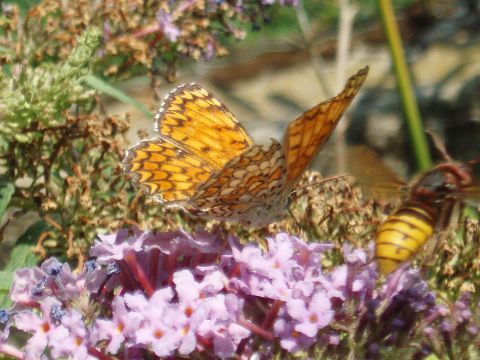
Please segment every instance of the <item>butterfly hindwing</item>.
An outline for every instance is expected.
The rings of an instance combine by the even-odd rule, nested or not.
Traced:
[[[155,126],[161,136],[172,141],[181,147],[200,157],[215,167],[220,168],[231,159],[240,154],[253,145],[253,141],[226,106],[212,94],[195,83],[189,83],[181,86],[169,93],[155,116]]]
[[[303,173],[310,164],[329,137],[335,127],[346,109],[358,92],[368,73],[368,67],[365,67],[349,78],[344,89],[338,95],[315,106],[301,115],[289,124],[284,139],[285,154],[287,163],[287,182],[290,188],[293,188]]]
[[[285,188],[285,160],[281,146],[276,140],[270,145],[256,145],[230,161],[218,172],[214,174],[203,184],[199,188],[195,195],[189,203],[196,208],[210,214],[216,218],[229,218],[240,214],[247,218],[252,216],[271,199],[274,201],[281,195]]]
[[[124,161],[126,172],[131,174],[147,193],[163,203],[171,204],[185,202],[192,198],[198,186],[206,181],[212,173],[221,169],[230,159],[234,158],[253,145],[253,141],[224,104],[223,104],[210,93],[196,84],[191,83],[180,86],[168,94],[155,117],[155,126],[161,135],[157,138],[143,141],[129,150]]]
[[[191,198],[194,194],[195,190],[198,186],[206,181],[215,168],[198,156],[180,148],[164,139],[157,138],[155,139],[145,140],[128,150],[127,155],[124,161],[125,171],[133,176],[137,183],[144,189],[146,193],[153,196],[162,203],[167,203],[185,201]]]

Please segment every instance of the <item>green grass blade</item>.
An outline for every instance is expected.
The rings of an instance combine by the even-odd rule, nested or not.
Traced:
[[[86,76],[84,81],[90,86],[100,92],[100,93],[108,95],[118,100],[119,101],[132,106],[140,111],[150,118],[154,116],[145,105],[131,97],[122,91],[109,84],[105,81],[100,78],[93,75]]]
[[[402,43],[392,4],[390,0],[378,0],[380,11],[391,53],[403,107],[417,164],[419,170],[425,170],[431,167],[431,159],[426,136],[423,126],[410,75],[406,60]]]
[[[7,209],[11,199],[15,191],[15,188],[13,184],[9,182],[0,180],[0,220],[2,219]]]
[[[4,309],[9,307],[13,304],[12,303],[9,298],[10,288],[13,282],[13,278],[14,274],[13,272],[1,271],[0,272],[0,309]]]

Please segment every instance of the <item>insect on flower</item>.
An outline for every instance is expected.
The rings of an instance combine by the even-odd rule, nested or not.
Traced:
[[[350,158],[354,158],[359,161],[352,162],[350,169],[356,175],[364,190],[370,197],[391,200],[399,197],[403,198],[400,206],[378,227],[376,235],[375,257],[377,261],[380,272],[385,275],[395,270],[403,263],[412,259],[421,252],[423,245],[430,239],[447,229],[455,228],[466,202],[480,199],[480,184],[474,180],[472,167],[478,160],[466,163],[454,162],[446,150],[444,143],[435,134],[430,133],[436,149],[442,157],[444,161],[421,175],[409,185],[399,178],[380,160],[379,156],[369,149],[362,146],[350,149]]]
[[[336,96],[313,107],[291,122],[285,132],[283,146],[274,139],[270,145],[256,145],[226,106],[208,91],[193,83],[179,86],[167,95],[155,118],[155,127],[159,134],[156,138],[145,140],[128,150],[123,167],[145,191],[166,206],[178,205],[196,215],[218,220],[237,221],[249,226],[262,226],[281,218],[286,212],[290,195],[298,181],[328,138],[346,109],[358,92],[368,73],[367,66],[349,78],[344,89]]]

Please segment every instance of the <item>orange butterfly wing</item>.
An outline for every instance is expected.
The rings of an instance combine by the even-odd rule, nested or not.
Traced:
[[[295,185],[305,170],[310,164],[320,149],[327,140],[346,109],[358,92],[368,73],[368,66],[359,71],[348,79],[345,87],[338,95],[319,104],[304,113],[289,124],[284,139],[285,154],[287,163],[287,184],[291,188]]]
[[[146,193],[153,196],[160,202],[179,202],[188,200],[192,197],[198,185],[206,181],[215,168],[197,156],[192,154],[161,138],[142,141],[132,148],[128,150],[124,163],[125,169],[143,189]]]
[[[253,145],[252,140],[227,107],[206,90],[196,84],[192,83],[180,86],[171,92],[166,99],[155,117],[155,127],[162,137],[169,139],[183,148],[200,157],[214,166],[220,168],[231,159],[240,154]]]
[[[275,217],[277,209],[284,210],[286,205],[286,197],[284,193],[286,176],[285,160],[281,144],[274,140],[271,145],[255,145],[240,155],[230,160],[219,172],[215,173],[203,184],[199,188],[189,203],[194,207],[210,217],[225,220],[234,219],[245,223],[265,222],[265,217]],[[283,199],[285,203],[276,204]]]
[[[124,161],[124,168],[147,193],[163,203],[184,203],[191,199],[199,185],[205,182],[212,174],[221,169],[231,159],[242,153],[253,145],[253,141],[227,108],[222,103],[206,90],[195,84],[187,84],[179,87],[168,94],[159,110],[155,116],[155,126],[160,133],[160,137],[143,141],[129,150]]]

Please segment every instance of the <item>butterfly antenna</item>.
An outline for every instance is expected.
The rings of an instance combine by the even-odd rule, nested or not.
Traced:
[[[311,184],[306,185],[301,187],[302,189],[305,188],[318,185],[327,182],[334,180],[341,179],[341,178],[345,178],[350,175],[346,174],[343,174],[345,175],[337,175],[329,177],[327,177],[318,182]]]
[[[296,199],[301,196],[305,194],[303,193],[299,193],[298,190],[302,190],[307,188],[310,187],[320,185],[327,182],[340,179],[349,176],[348,174],[343,174],[345,175],[337,175],[325,178],[318,182],[299,187],[293,191],[292,192],[291,194],[292,200],[296,200]]]
[[[433,143],[435,148],[446,162],[453,162],[452,158],[449,155],[444,142],[441,138],[437,133],[430,129],[425,129],[426,132],[430,137]]]
[[[480,163],[480,156],[476,158],[467,162],[467,165],[471,168],[472,168],[476,165]]]

